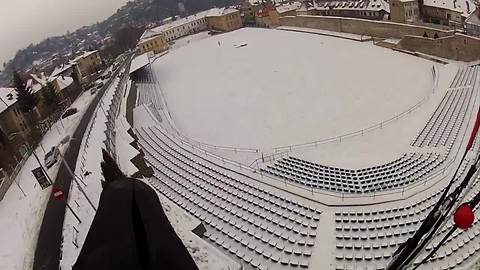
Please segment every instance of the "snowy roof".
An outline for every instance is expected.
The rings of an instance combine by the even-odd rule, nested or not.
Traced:
[[[166,31],[189,23],[200,19],[205,18],[209,11],[208,9],[207,11],[203,11],[177,20],[173,21],[170,23],[162,25],[159,26],[149,30],[149,31],[158,33]]]
[[[60,90],[62,90],[66,88],[72,84],[73,82],[73,78],[71,77],[63,76],[59,76],[54,80],[56,80],[59,86]]]
[[[301,2],[292,2],[294,3],[282,4],[276,7],[277,12],[281,14],[282,13],[291,11],[296,10],[301,7]]]
[[[130,70],[130,74],[131,74],[150,63],[149,60],[147,53],[145,53],[136,57],[132,60]]]
[[[480,25],[480,6],[476,11],[472,12],[466,20],[466,23]]]
[[[0,113],[4,112],[7,109],[15,103],[17,99],[16,97],[16,93],[14,88],[0,88]]]
[[[213,8],[208,10],[204,11],[182,18],[176,20],[159,26],[151,29],[147,29],[143,34],[140,39],[143,40],[152,37],[161,33],[169,30],[173,28],[179,27],[197,20],[209,17],[219,16],[233,13],[239,10],[232,8]]]
[[[256,5],[268,2],[264,0],[249,0],[249,3],[252,5]],[[289,2],[289,0],[271,0],[272,3],[276,4],[280,4]]]
[[[154,29],[149,29],[145,30],[141,37],[140,36],[140,41],[143,41],[149,38],[160,34],[162,32],[157,32],[155,29],[157,28],[152,28]]]
[[[213,17],[225,15],[233,13],[238,12],[238,10],[233,8],[213,8],[207,11],[209,12],[205,15],[208,17]]]
[[[54,71],[52,72],[50,76],[53,77],[54,77],[60,74],[66,70],[67,70],[72,67],[72,64],[62,64],[61,66],[55,67]]]
[[[72,62],[76,62],[81,59],[90,56],[90,55],[98,52],[99,51],[95,50],[93,51],[89,51],[85,52],[81,55],[76,57],[76,58],[71,61]]]
[[[150,35],[143,36],[143,34],[139,41],[139,43],[143,43],[148,41],[154,39],[163,34],[162,32],[156,33],[152,33],[154,32],[150,33],[148,34]]]
[[[371,1],[346,1],[324,2],[316,4],[316,10],[329,10],[331,9],[336,10],[360,10],[377,11],[384,10],[388,12],[390,11],[389,5],[386,1],[382,0],[375,0]]]
[[[451,0],[424,0],[424,5],[428,6],[441,8],[459,12],[463,14],[465,16],[467,16],[472,13],[475,7],[475,5],[472,1],[468,0],[455,0],[457,1]]]

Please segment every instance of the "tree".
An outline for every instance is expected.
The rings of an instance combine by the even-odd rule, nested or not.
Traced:
[[[52,113],[55,111],[61,100],[55,89],[52,81],[49,81],[42,91],[42,95],[45,103],[50,113]]]
[[[438,39],[439,37],[437,33],[434,34],[434,39]]]
[[[37,104],[38,100],[29,86],[28,89],[25,82],[17,71],[13,71],[13,80],[14,88],[16,92],[17,96],[17,101],[19,105],[19,108],[24,115],[27,121],[30,126],[34,126],[33,114],[32,114]]]
[[[13,74],[13,82],[15,90],[17,95],[17,99],[19,103],[20,107],[20,110],[24,113],[31,113],[37,104],[37,100],[31,88],[29,86],[28,89],[25,82],[21,77],[20,75],[16,70]]]
[[[423,37],[424,37],[428,38],[428,34],[425,32],[424,31]]]

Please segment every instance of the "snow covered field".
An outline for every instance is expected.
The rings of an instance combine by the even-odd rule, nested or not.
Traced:
[[[45,209],[51,191],[51,187],[44,190],[40,188],[31,171],[39,166],[33,155],[28,158],[15,180],[26,194],[26,197],[14,182],[0,204],[0,269],[10,269],[14,270],[27,269],[31,269],[33,265],[33,260],[37,238]],[[89,92],[85,92],[70,106],[78,109],[78,113],[62,120],[63,125],[58,122],[47,132],[41,142],[42,147],[47,151],[53,146],[58,145],[63,138],[68,135],[72,135],[80,121],[86,109],[94,97]],[[55,179],[59,166],[60,162],[58,162],[47,171],[51,178]],[[35,151],[41,160],[45,153],[40,145]],[[67,148],[67,144],[59,148],[63,153]]]
[[[160,86],[165,94],[176,125],[185,135],[202,142],[218,145],[267,149],[274,147],[306,142],[340,135],[378,123],[404,111],[425,97],[433,87],[432,62],[369,44],[311,34],[274,30],[245,28],[236,31],[199,40],[174,50],[152,63]]]

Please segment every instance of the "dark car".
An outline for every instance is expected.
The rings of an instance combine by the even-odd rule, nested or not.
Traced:
[[[75,108],[70,108],[69,110],[68,108],[62,116],[62,119],[66,118],[77,113],[79,111]]]

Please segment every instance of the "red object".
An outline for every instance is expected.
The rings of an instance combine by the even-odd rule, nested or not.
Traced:
[[[472,147],[476,136],[480,126],[480,108],[478,109],[475,125],[473,130],[469,141],[467,147],[467,152]]]
[[[64,193],[62,189],[57,187],[55,187],[52,189],[52,193],[55,198],[59,200],[63,200],[64,198]]]
[[[466,230],[471,227],[474,221],[474,214],[471,208],[468,204],[462,204],[457,210],[454,215],[454,221],[457,226],[461,229]]]

